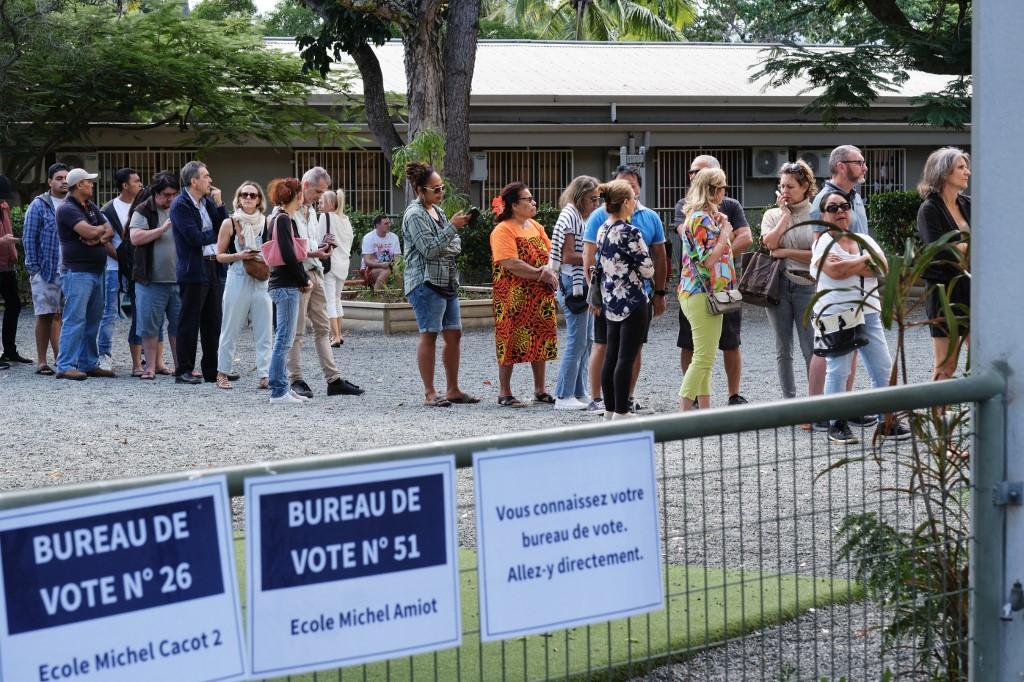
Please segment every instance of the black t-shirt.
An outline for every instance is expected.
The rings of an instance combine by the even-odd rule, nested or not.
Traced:
[[[736,200],[730,197],[725,197],[722,203],[719,207],[720,211],[726,215],[730,223],[734,229],[749,227],[742,205]],[[674,222],[677,226],[683,222],[685,217],[681,211],[686,199],[680,199],[675,206],[674,217]]]
[[[109,221],[91,200],[84,206],[69,194],[56,213],[57,228],[61,251],[62,271],[103,273],[106,267],[107,257],[106,249],[102,244],[86,245],[74,230],[74,226],[83,220],[94,226],[101,226]]]

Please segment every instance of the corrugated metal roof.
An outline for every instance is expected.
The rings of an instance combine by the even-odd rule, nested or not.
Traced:
[[[809,99],[814,92],[800,94],[807,86],[806,81],[796,80],[782,87],[765,89],[762,84],[749,81],[770,45],[686,43],[618,43],[482,40],[478,44],[472,91],[474,104],[526,101],[557,103],[655,101],[684,103],[738,101],[757,98],[764,103]],[[402,94],[406,91],[403,47],[400,41],[392,40],[374,50],[380,62],[386,90]],[[942,89],[948,79],[944,76],[914,72],[905,84],[881,98],[879,102],[902,102],[907,98]],[[267,38],[267,45],[285,52],[298,53],[291,38]],[[358,80],[354,85],[354,92],[359,93]]]

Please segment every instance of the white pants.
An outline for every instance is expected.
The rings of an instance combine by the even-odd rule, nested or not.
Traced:
[[[343,306],[340,297],[348,273],[346,268],[346,271],[336,273],[333,269],[324,276],[324,286],[326,301],[326,309],[328,318],[344,318]]]
[[[260,282],[237,270],[230,269],[225,283],[222,306],[222,325],[219,339],[218,360],[218,371],[225,374],[232,373],[234,356],[238,338],[248,319],[251,318],[258,377],[268,377],[272,342],[272,305],[268,290],[268,281]]]

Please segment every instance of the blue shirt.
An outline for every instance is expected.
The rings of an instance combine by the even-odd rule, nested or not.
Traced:
[[[39,274],[44,282],[53,283],[58,280],[60,263],[60,244],[57,231],[56,216],[49,193],[37,197],[32,201],[25,214],[22,239],[25,252],[25,267],[31,275]]]
[[[814,198],[811,205],[810,220],[822,220],[820,206],[821,200],[826,194],[835,193],[843,194],[852,207],[849,224],[849,230],[854,233],[867,235],[869,233],[866,209],[862,198],[857,191],[855,186],[848,194],[829,180],[825,182],[823,187]],[[825,231],[825,226],[813,225],[815,233]]]
[[[631,218],[631,225],[638,229],[646,245],[651,246],[665,243],[665,233],[661,220],[655,212],[637,203],[637,207]],[[592,212],[588,218],[583,238],[584,242],[597,244],[598,231],[608,218],[607,208],[603,205]],[[653,291],[653,281],[646,278],[643,282],[645,292],[649,294]]]

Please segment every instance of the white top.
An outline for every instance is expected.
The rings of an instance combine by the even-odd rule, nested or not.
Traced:
[[[383,263],[391,262],[402,253],[399,238],[394,232],[387,232],[384,237],[380,237],[374,229],[363,236],[361,251],[362,255],[374,255],[378,261]],[[361,268],[366,268],[365,257],[361,264]]]
[[[346,277],[350,266],[351,249],[354,238],[353,228],[347,216],[341,216],[332,212],[321,214],[318,227],[322,235],[326,235],[328,221],[330,221],[330,230],[336,241],[337,246],[331,251],[331,271],[337,276]]]
[[[128,222],[128,215],[132,205],[123,201],[118,196],[111,201],[122,227],[126,233],[129,227]],[[106,271],[119,271],[119,266],[117,258],[107,256]],[[121,237],[115,230],[112,244],[115,249],[119,247],[122,242]]]
[[[817,292],[828,291],[830,292],[818,298],[814,305],[814,313],[818,315],[823,313],[828,315],[855,308],[859,306],[864,297],[864,291],[872,292],[865,303],[864,314],[878,313],[880,306],[880,301],[877,293],[878,281],[877,277],[867,276],[863,278],[863,291],[861,288],[861,277],[856,275],[840,280],[834,279],[821,270],[817,288]],[[818,277],[821,263],[828,254],[835,254],[844,260],[852,260],[860,257],[859,245],[853,244],[853,254],[834,241],[830,233],[822,233],[815,243],[812,252],[810,270],[812,277]],[[882,250],[869,235],[858,235],[876,255],[882,255]]]
[[[299,236],[308,240],[307,248],[311,251],[317,250],[322,241],[323,236],[315,209],[310,205],[301,205],[291,217],[296,226]],[[303,263],[304,270],[316,269],[322,273],[322,265],[318,258],[304,258]]]

